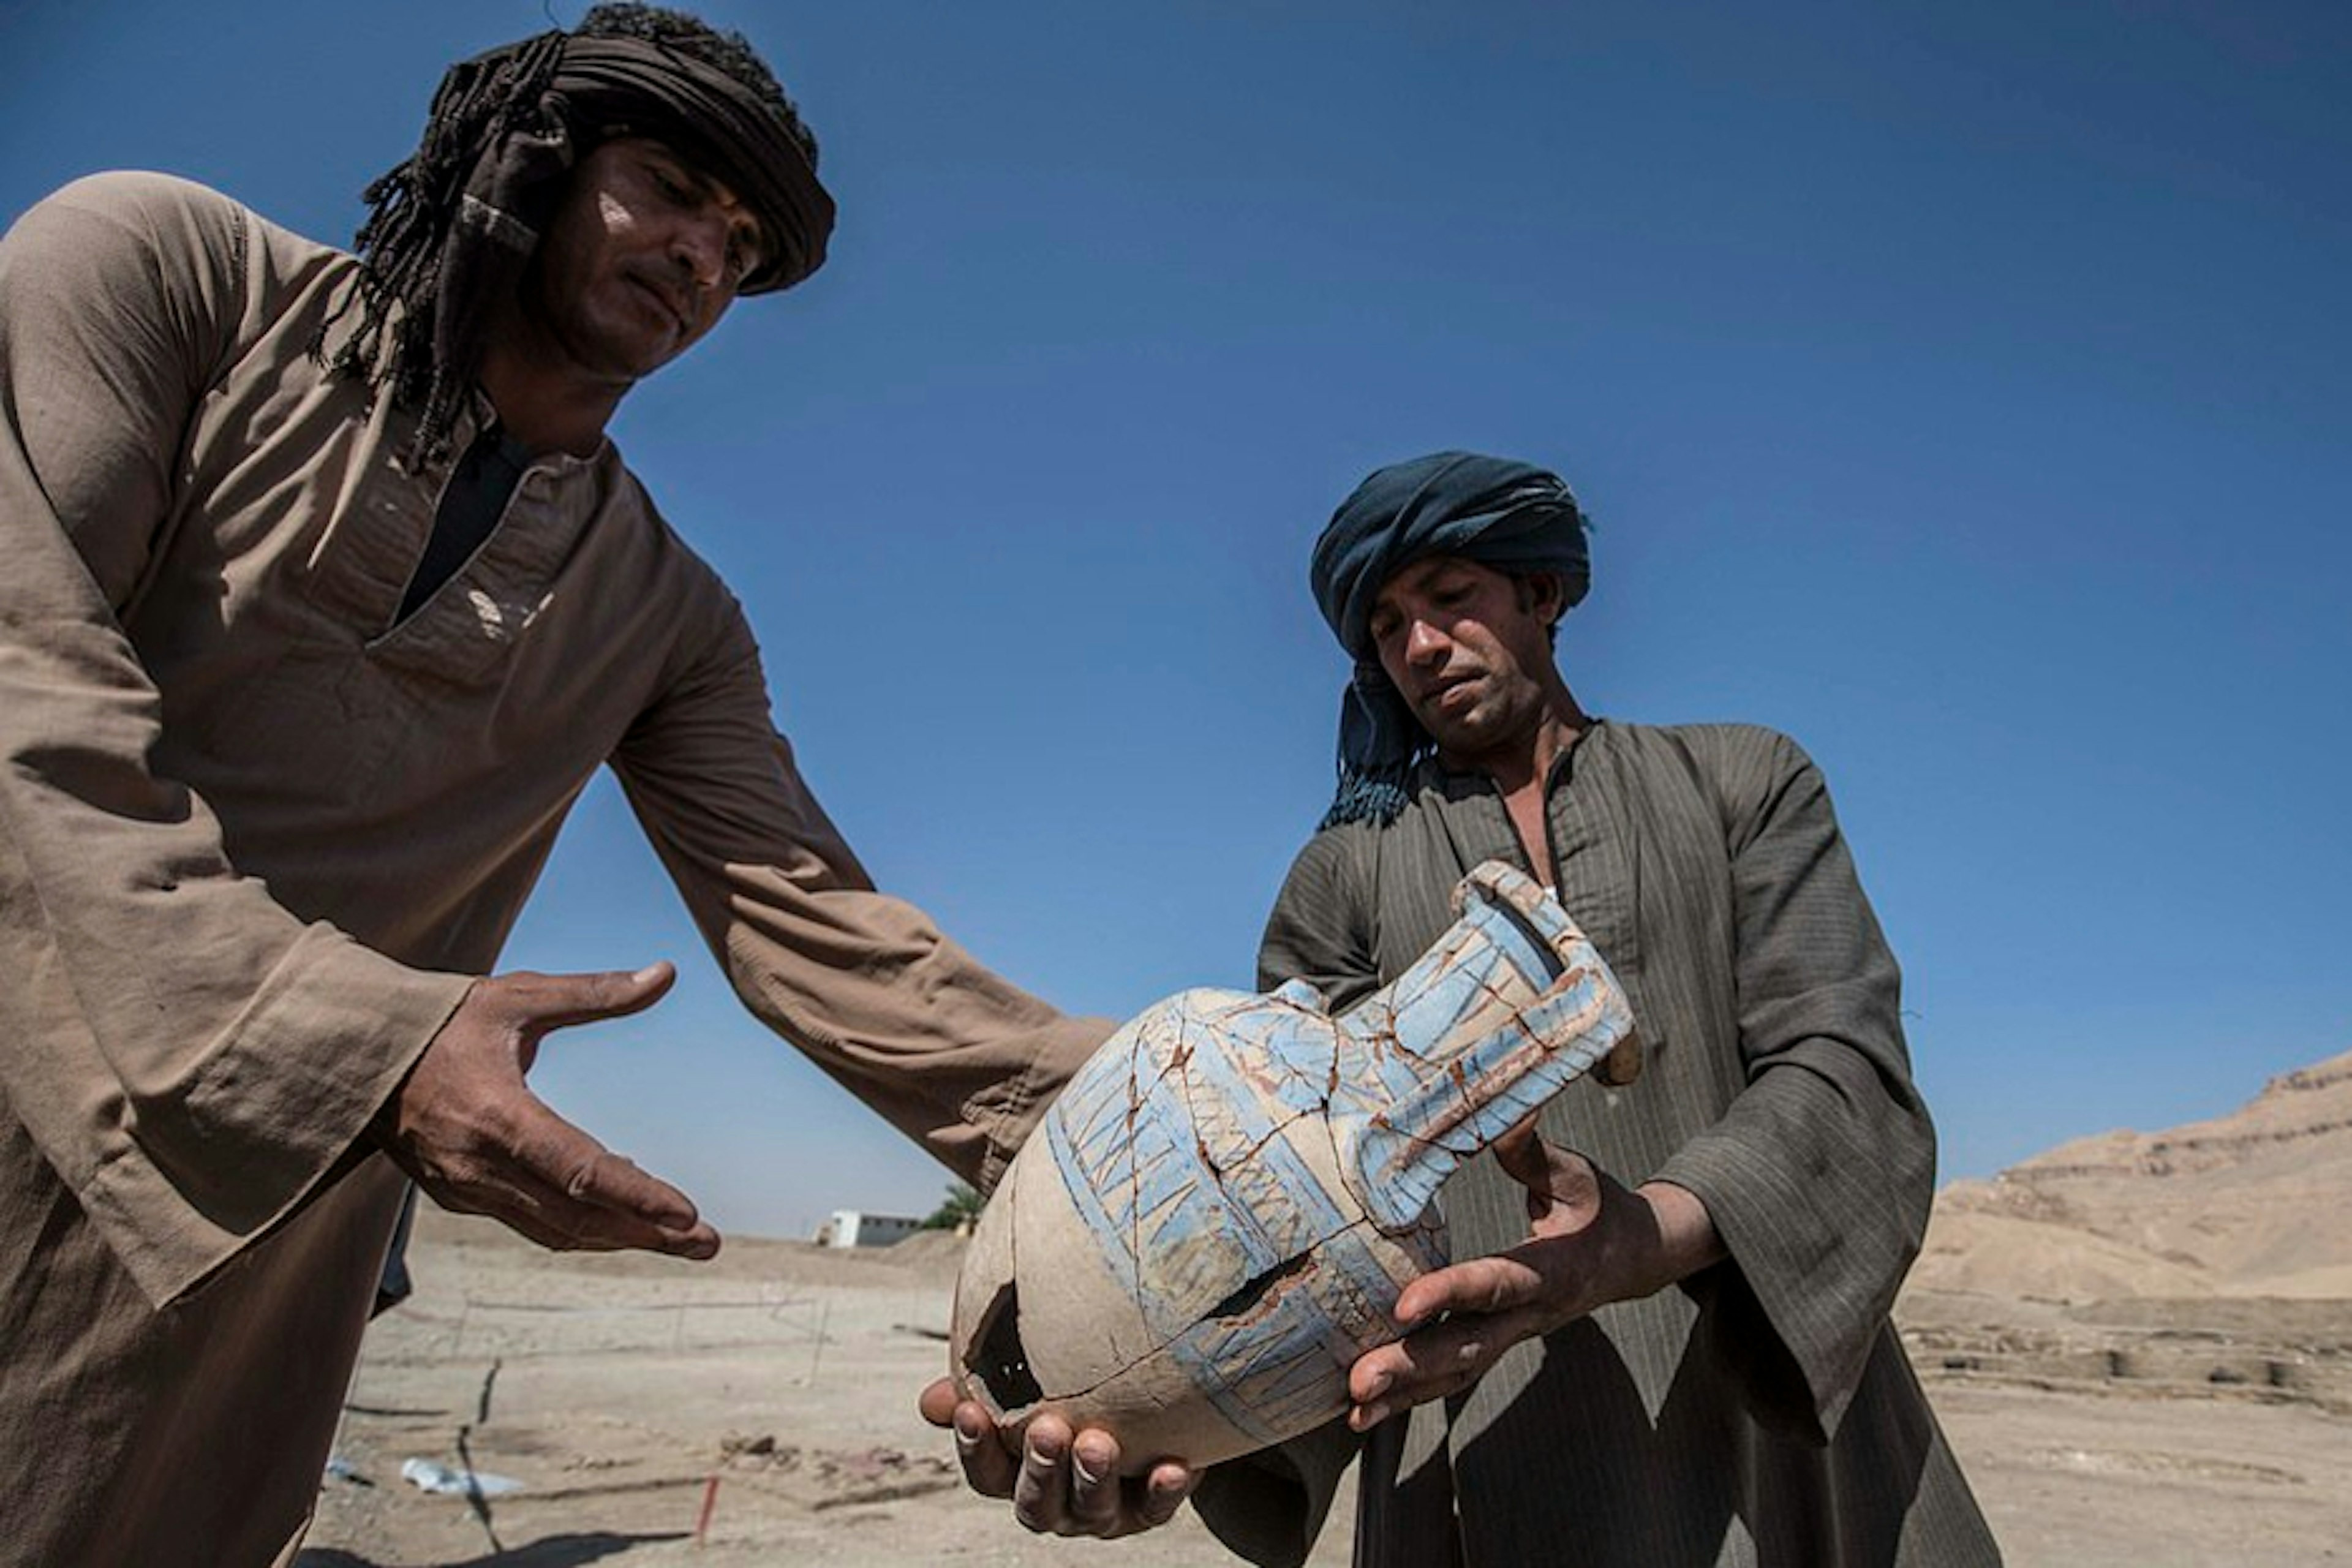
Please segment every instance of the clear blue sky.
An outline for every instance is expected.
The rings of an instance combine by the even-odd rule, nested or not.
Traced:
[[[743,304],[694,355],[635,393],[614,434],[674,521],[736,584],[766,645],[780,721],[871,869],[1008,973],[1066,1007],[1124,1016],[1185,984],[1246,984],[1264,909],[1327,798],[1341,661],[1303,590],[1305,552],[1336,500],[1371,466],[1446,445],[1528,456],[1566,474],[1597,518],[1595,593],[1563,632],[1562,664],[1589,708],[1646,721],[1749,719],[1794,732],[1825,766],[1868,887],[1906,965],[1913,1045],[1953,1175],[1983,1174],[2070,1136],[2221,1112],[2278,1071],[2352,1047],[2352,841],[2342,800],[2352,768],[2352,10],[2333,3],[1974,4],[862,4],[706,6],[761,45],[816,128],[843,217],[827,268],[800,290]],[[89,169],[143,164],[202,178],[311,235],[348,238],[364,182],[406,153],[446,62],[547,24],[540,4],[0,0],[0,212]],[[509,958],[548,970],[681,961],[679,993],[643,1021],[555,1037],[539,1078],[560,1107],[698,1196],[722,1227],[793,1233],[835,1205],[927,1208],[943,1176],[735,1007],[613,791],[600,784],[571,825]]]

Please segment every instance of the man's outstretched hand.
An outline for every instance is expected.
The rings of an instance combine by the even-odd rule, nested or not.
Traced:
[[[1091,1429],[1074,1434],[1066,1421],[1048,1414],[1030,1419],[1017,1435],[999,1428],[985,1407],[975,1401],[960,1401],[953,1382],[943,1378],[924,1388],[918,1404],[923,1416],[934,1426],[951,1428],[967,1482],[977,1493],[1011,1500],[1016,1520],[1032,1531],[1065,1536],[1118,1538],[1166,1524],[1197,1484],[1197,1474],[1180,1463],[1163,1459],[1140,1477],[1122,1478],[1119,1445],[1108,1432]]]
[[[1473,1385],[1514,1343],[1558,1330],[1605,1304],[1649,1296],[1726,1255],[1703,1201],[1685,1188],[1658,1181],[1630,1191],[1579,1153],[1548,1146],[1529,1120],[1497,1142],[1493,1153],[1504,1169],[1526,1189],[1530,1238],[1505,1251],[1433,1271],[1410,1283],[1400,1296],[1394,1314],[1409,1331],[1404,1338],[1365,1352],[1349,1370],[1350,1426],[1360,1432],[1410,1405],[1451,1395]]]
[[[705,1259],[718,1251],[719,1239],[684,1194],[617,1155],[549,1109],[525,1084],[541,1039],[553,1029],[638,1013],[660,998],[675,979],[675,968],[664,962],[639,971],[549,975],[520,972],[478,980],[370,1126],[370,1135],[429,1195],[449,1209],[495,1217],[543,1247],[571,1250],[643,1249]]]

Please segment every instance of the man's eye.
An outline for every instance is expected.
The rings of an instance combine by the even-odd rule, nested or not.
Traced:
[[[728,265],[737,277],[747,276],[759,267],[763,254],[756,236],[740,230],[730,236],[728,251]]]

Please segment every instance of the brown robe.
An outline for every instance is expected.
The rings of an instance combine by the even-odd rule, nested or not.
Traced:
[[[759,653],[738,604],[662,520],[614,449],[534,461],[486,544],[408,620],[396,611],[433,521],[440,479],[396,465],[405,418],[319,370],[308,347],[352,286],[356,263],[194,184],[149,174],[83,180],[33,208],[0,243],[0,1563],[265,1563],[284,1550],[309,1513],[399,1199],[398,1173],[358,1141],[363,1126],[502,944],[577,793],[607,763],[747,1006],[965,1177],[991,1184],[1051,1092],[1107,1030],[1055,1011],[982,968],[912,907],[876,893],[774,734]]]
[[[1818,771],[1786,737],[1748,727],[1649,728],[1603,722],[1585,733],[1548,779],[1547,826],[1560,898],[1629,989],[1645,1069],[1628,1089],[1581,1081],[1546,1110],[1543,1131],[1630,1185],[1660,1177],[1704,1199],[1730,1258],[1647,1300],[1615,1304],[1539,1342],[1516,1345],[1469,1394],[1382,1424],[1363,1442],[1355,1558],[1360,1564],[1586,1564],[1646,1568],[1996,1563],[1999,1552],[1894,1335],[1886,1312],[1924,1232],[1933,1183],[1934,1133],[1912,1082],[1898,1016],[1899,975],[1855,877]],[[1318,835],[1301,853],[1272,912],[1260,956],[1261,986],[1303,975],[1341,1007],[1405,968],[1450,921],[1450,889],[1482,859],[1526,860],[1492,782],[1426,764],[1413,781],[1413,802],[1392,826],[1348,825]],[[1201,1513],[1229,1544],[1262,1564],[1303,1561],[1356,1443],[1337,1425],[1274,1452],[1213,1470],[1196,1496]],[[1461,1170],[1440,1195],[1457,1258],[1490,1254],[1526,1238],[1524,1195],[1489,1160]]]

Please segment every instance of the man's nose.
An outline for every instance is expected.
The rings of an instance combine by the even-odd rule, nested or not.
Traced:
[[[673,257],[698,287],[707,289],[720,286],[725,277],[730,234],[725,219],[715,215],[699,215],[681,221],[673,233],[670,249]]]
[[[1442,662],[1447,652],[1448,641],[1444,633],[1425,620],[1415,618],[1409,626],[1404,654],[1408,663],[1418,665],[1433,661]]]

